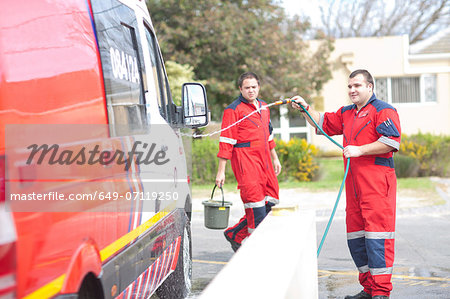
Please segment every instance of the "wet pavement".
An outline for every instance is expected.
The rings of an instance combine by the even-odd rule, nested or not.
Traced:
[[[432,178],[438,185],[436,193],[419,194],[402,190],[397,197],[396,255],[392,282],[394,288],[390,298],[450,298],[450,217],[450,179]],[[347,247],[345,229],[345,195],[340,201],[334,220],[324,244],[318,260],[319,298],[344,298],[346,294],[357,294],[361,289],[357,280],[357,273]],[[193,204],[192,232],[193,236],[193,284],[190,298],[196,298],[233,255],[233,251],[223,236],[223,230],[211,230],[204,227],[202,200],[209,199],[205,198],[196,198]],[[317,241],[320,242],[338,192],[309,192],[299,189],[285,189],[279,191],[282,204],[297,205],[302,209],[316,209]],[[235,224],[244,213],[244,211],[237,192],[226,192],[226,200],[233,202],[229,224]]]

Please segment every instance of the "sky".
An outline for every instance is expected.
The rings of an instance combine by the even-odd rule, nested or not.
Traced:
[[[302,14],[310,17],[313,25],[318,25],[320,21],[320,12],[318,2],[320,1],[312,0],[280,0],[281,4],[289,15],[296,15],[294,14],[302,15]]]

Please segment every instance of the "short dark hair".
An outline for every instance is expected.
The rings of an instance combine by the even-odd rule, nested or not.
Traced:
[[[371,74],[366,70],[362,69],[360,69],[353,71],[349,76],[349,78],[353,78],[358,75],[361,74],[363,75],[366,81],[374,86],[374,80]]]
[[[238,86],[241,88],[244,80],[254,78],[257,82],[259,86],[260,84],[260,82],[258,77],[255,73],[251,72],[246,72],[242,74],[241,74],[238,80]]]

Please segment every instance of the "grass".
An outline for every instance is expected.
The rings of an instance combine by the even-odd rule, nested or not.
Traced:
[[[308,182],[280,182],[279,184],[281,189],[301,188],[310,191],[317,191],[315,192],[326,191],[339,190],[344,174],[344,168],[342,158],[328,158],[326,159],[319,159],[320,171],[316,181]],[[428,177],[423,177],[421,178],[399,178],[397,181],[397,186],[398,192],[412,192],[418,194],[426,194],[435,193],[435,185]],[[214,181],[212,180],[210,185],[196,185],[192,187],[193,196],[210,196],[212,189],[214,186]],[[236,184],[224,184],[224,192],[236,191]]]

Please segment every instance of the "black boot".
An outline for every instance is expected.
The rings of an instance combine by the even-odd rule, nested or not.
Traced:
[[[345,299],[372,299],[372,296],[367,293],[363,291],[361,291],[361,292],[357,294],[352,296],[350,295],[346,296]]]

